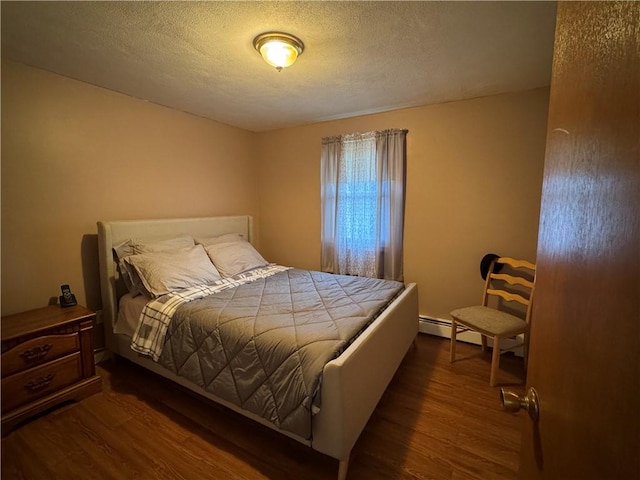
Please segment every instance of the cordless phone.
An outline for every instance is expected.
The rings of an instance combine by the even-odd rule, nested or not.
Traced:
[[[77,302],[75,296],[71,291],[69,285],[62,285],[61,288],[62,294],[59,298],[60,303],[61,307],[69,307],[77,305]]]

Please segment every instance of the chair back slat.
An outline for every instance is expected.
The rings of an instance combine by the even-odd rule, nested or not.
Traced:
[[[505,281],[511,285],[521,285],[530,289],[534,287],[533,282],[526,279],[522,277],[518,277],[510,275],[504,274],[493,274],[490,276],[494,279]]]
[[[509,257],[501,257],[495,259],[491,264],[486,278],[482,305],[487,306],[491,296],[500,298],[509,302],[516,302],[527,307],[524,320],[529,323],[531,311],[531,304],[535,287],[535,281],[536,265],[525,260],[520,260]],[[496,267],[506,265],[510,268],[508,273],[495,273]]]
[[[521,303],[522,305],[529,306],[529,300],[520,295],[508,292],[503,290],[493,289],[487,289],[487,295],[491,295],[498,296],[508,301],[515,301]]]
[[[525,260],[520,260],[514,259],[510,257],[501,257],[495,260],[498,263],[505,264],[509,265],[514,268],[525,268],[530,270],[535,271],[536,267],[535,264],[529,262]]]

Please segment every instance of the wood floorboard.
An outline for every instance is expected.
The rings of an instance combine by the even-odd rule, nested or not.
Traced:
[[[185,390],[125,360],[99,364],[97,370],[103,379],[104,391],[77,403],[70,403],[26,422],[1,440],[2,480],[78,479],[257,480],[329,480],[337,477],[337,461],[223,407],[196,397]],[[399,480],[511,480],[517,478],[522,417],[501,411],[498,388],[488,385],[491,352],[481,352],[478,346],[458,343],[458,361],[449,364],[449,340],[422,334],[408,353],[353,450],[349,467],[348,480],[380,479]],[[501,360],[499,383],[520,393],[524,391],[523,360],[507,354]]]

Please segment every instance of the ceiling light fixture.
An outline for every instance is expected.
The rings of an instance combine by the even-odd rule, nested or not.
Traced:
[[[296,60],[299,55],[301,55],[304,49],[304,44],[300,39],[290,34],[279,32],[268,32],[257,36],[253,41],[253,45],[267,63],[275,67],[279,72],[285,67],[292,65]]]

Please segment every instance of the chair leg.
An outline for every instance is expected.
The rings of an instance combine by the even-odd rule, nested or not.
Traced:
[[[453,319],[452,322],[451,332],[450,359],[450,363],[454,362],[456,353],[456,348],[457,328],[457,324],[455,319]]]
[[[484,353],[487,349],[487,338],[485,335],[481,334],[481,340],[482,350]]]
[[[496,382],[496,378],[499,365],[500,357],[500,352],[499,337],[495,336],[493,338],[493,347],[491,368],[490,379],[490,386],[495,386]]]

